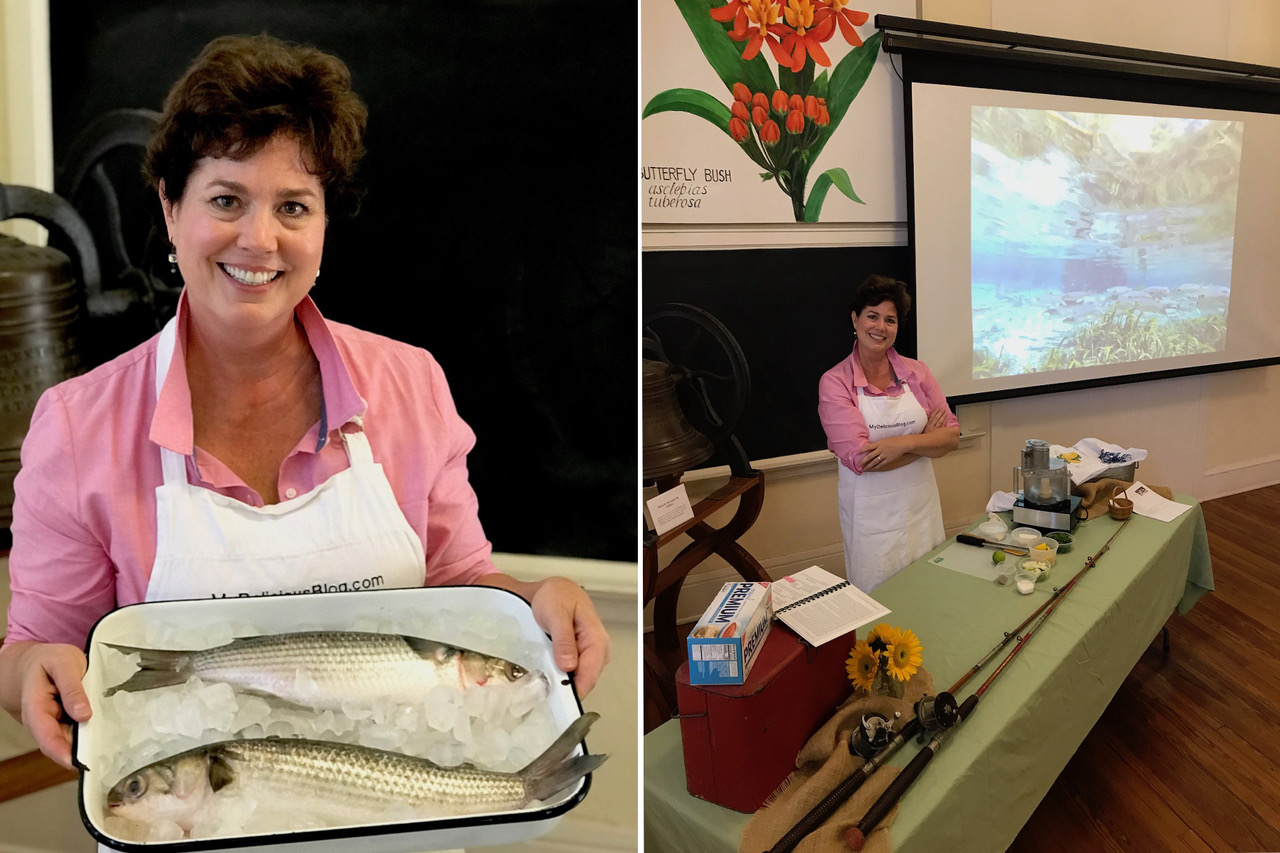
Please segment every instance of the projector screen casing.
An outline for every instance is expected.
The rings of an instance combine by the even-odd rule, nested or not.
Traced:
[[[1280,81],[1097,59],[1027,51],[955,48],[914,50],[897,47],[886,37],[886,51],[901,53],[906,125],[910,274],[916,305],[906,321],[914,330],[915,351],[901,350],[924,361],[937,376],[952,405],[996,399],[1280,363],[1280,225],[1280,135]],[[1217,352],[974,380],[970,213],[971,109],[972,104],[1081,113],[1172,117],[1244,123],[1231,269],[1226,347]],[[1032,306],[1010,306],[1010,312],[1054,308],[1044,300]]]

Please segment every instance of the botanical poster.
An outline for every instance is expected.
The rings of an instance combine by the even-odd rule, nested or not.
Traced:
[[[641,4],[641,188],[643,223],[699,223],[703,224],[904,222],[906,213],[900,57],[884,54],[874,22],[875,14],[915,17],[915,4],[909,0],[890,0],[871,7],[851,0],[648,0]]]

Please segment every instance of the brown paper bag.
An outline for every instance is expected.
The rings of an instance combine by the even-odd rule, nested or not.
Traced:
[[[895,730],[912,717],[915,700],[933,692],[932,676],[922,667],[905,686],[903,699],[857,693],[838,708],[831,718],[804,745],[797,757],[797,770],[788,777],[765,805],[753,815],[744,829],[739,846],[739,853],[765,853],[835,788],[867,762],[849,752],[848,745],[851,732],[860,725],[863,715],[876,711],[892,720],[895,712],[901,715],[895,722]],[[843,853],[847,851],[844,832],[858,823],[900,770],[894,767],[881,767],[820,826],[794,846],[795,853]],[[867,853],[891,853],[888,830],[898,811],[896,805],[876,828],[868,834],[863,849]]]

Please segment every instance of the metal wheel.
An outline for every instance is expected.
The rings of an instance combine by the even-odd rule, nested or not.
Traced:
[[[158,201],[142,180],[141,166],[147,144],[161,114],[145,109],[116,109],[97,117],[80,132],[62,159],[55,182],[57,194],[73,205],[93,230],[102,266],[103,288],[99,293],[89,292],[89,313],[94,316],[118,316],[139,308],[149,315],[148,325],[158,330],[175,309],[182,282],[167,280],[167,244],[154,213]]]
[[[745,410],[751,391],[750,373],[745,355],[734,337],[718,319],[703,309],[685,303],[667,303],[657,307],[643,322],[642,357],[666,363],[682,381],[678,383],[680,404],[691,425],[709,438],[719,451],[727,451],[736,474],[744,473],[748,467],[745,456],[733,435]]]

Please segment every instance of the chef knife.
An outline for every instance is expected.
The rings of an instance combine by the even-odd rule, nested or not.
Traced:
[[[1015,546],[1008,546],[976,536],[962,533],[955,536],[958,542],[979,547],[988,547],[1003,551],[1008,554],[1016,556],[1027,556],[1029,552],[1028,549]]]

